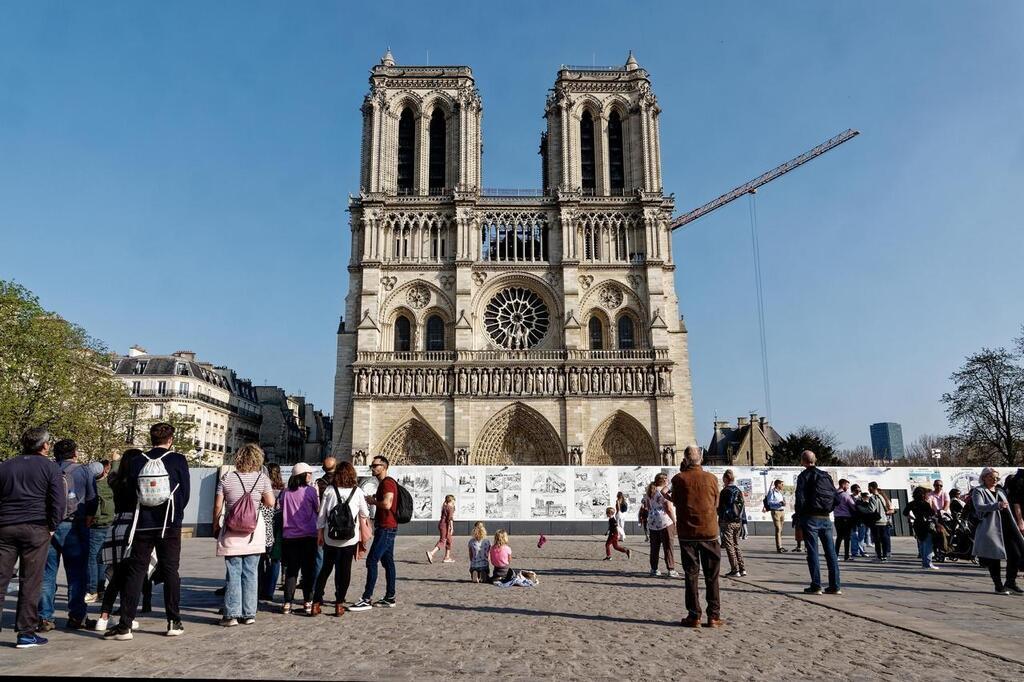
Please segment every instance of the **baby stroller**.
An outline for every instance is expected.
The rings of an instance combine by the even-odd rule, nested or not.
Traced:
[[[948,539],[948,552],[937,543],[935,549],[935,559],[940,562],[955,562],[961,560],[968,560],[977,563],[973,555],[974,534],[977,524],[972,514],[962,513],[955,522],[951,517],[942,517],[942,524],[946,531]]]

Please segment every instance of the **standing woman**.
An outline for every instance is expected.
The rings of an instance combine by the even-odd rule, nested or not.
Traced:
[[[433,563],[433,556],[437,550],[443,548],[444,552],[443,563],[453,563],[454,559],[451,557],[451,553],[455,507],[455,499],[454,495],[447,495],[442,506],[438,528],[439,532],[439,540],[433,548],[425,553],[429,563]]]
[[[894,512],[889,501],[879,490],[876,482],[870,482],[868,486],[873,515],[876,519],[871,528],[871,534],[875,547],[877,561],[887,562],[891,554],[890,518]]]
[[[625,528],[625,519],[624,514],[628,509],[628,504],[623,492],[618,491],[614,507],[615,512],[614,517],[618,527],[618,534],[619,540],[624,541],[626,537]]]
[[[922,568],[939,570],[932,562],[933,545],[934,537],[934,529],[938,524],[938,516],[928,498],[929,490],[921,486],[917,486],[912,492],[912,500],[902,511],[903,515],[908,517],[913,516],[912,525],[913,532],[919,544],[919,551],[922,562]]]
[[[1024,537],[1010,510],[1009,501],[1004,491],[996,486],[1000,476],[997,470],[986,466],[981,473],[981,484],[972,490],[971,499],[974,512],[981,520],[975,532],[974,553],[980,563],[989,570],[997,594],[1007,595],[1011,593],[1024,594],[1024,590],[1018,587],[1016,580],[1020,564],[1024,555]],[[1001,572],[1001,563],[1006,560],[1006,577],[1004,583]]]
[[[638,512],[638,521],[642,528],[645,536],[645,541],[649,541],[648,522],[649,512],[648,499],[645,494],[641,500]]]
[[[254,623],[258,602],[258,568],[260,559],[266,548],[266,529],[264,516],[259,512],[260,503],[270,508],[275,504],[270,478],[261,472],[265,454],[258,445],[250,442],[237,451],[234,464],[235,470],[224,474],[217,486],[213,511],[213,532],[218,538],[217,555],[225,558],[226,578],[222,624],[227,627]],[[253,519],[246,519],[243,511],[232,514],[247,497],[250,502]],[[237,518],[240,523],[255,522],[255,530],[240,529],[234,525]]]
[[[344,612],[343,604],[350,584],[352,564],[359,544],[362,539],[360,523],[368,517],[368,506],[359,488],[355,468],[350,462],[344,461],[336,466],[331,478],[331,483],[325,487],[317,523],[318,533],[317,543],[325,550],[322,567],[317,577],[311,616],[320,615],[327,581],[333,570],[335,575],[335,616],[341,616]],[[347,503],[355,531],[351,538],[341,539],[331,537],[330,519],[332,510]]]
[[[281,512],[277,506],[276,502],[285,486],[281,476],[280,466],[274,463],[266,464],[266,471],[270,481],[275,502],[272,506],[261,505],[260,509],[266,526],[266,543],[265,550],[260,559],[259,572],[259,596],[261,600],[272,601],[278,582],[281,566],[281,547],[282,543],[280,518]]]
[[[126,472],[130,471],[134,460],[144,455],[141,449],[131,448],[123,454],[116,469],[112,468],[109,478],[109,482],[113,495],[113,505],[114,517],[109,527],[101,552],[107,583],[103,596],[100,616],[95,627],[97,631],[106,631],[115,601],[120,597],[123,604],[123,595],[127,570],[127,541],[136,509],[135,500],[136,492],[125,479]],[[137,629],[134,622],[133,629]]]
[[[303,593],[304,615],[312,615],[312,596],[318,552],[317,539],[318,530],[319,498],[317,487],[312,485],[312,468],[303,461],[294,465],[287,487],[281,494],[279,498],[283,524],[282,556],[286,574],[282,613],[290,614],[297,580],[300,570],[302,574],[301,588]]]
[[[648,486],[647,497],[649,511],[648,522],[648,528],[650,540],[650,552],[651,576],[660,576],[659,566],[659,556],[663,551],[669,577],[677,577],[678,573],[674,569],[674,558],[671,543],[670,528],[675,524],[674,510],[666,494],[667,474],[659,473],[655,478],[654,482]]]

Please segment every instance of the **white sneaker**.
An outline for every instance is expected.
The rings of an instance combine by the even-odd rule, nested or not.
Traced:
[[[140,623],[137,619],[132,622],[131,630],[136,631],[140,629]]]
[[[928,567],[928,568],[932,570],[941,570],[939,566],[933,564]]]
[[[94,628],[95,631],[105,632],[108,628],[109,618],[101,618],[96,619],[96,624]]]
[[[84,602],[88,604],[93,603],[97,600],[98,595],[95,593],[87,593],[84,598]]]
[[[669,576],[667,577],[679,577],[679,573],[677,571],[673,570],[669,570],[667,575]]]
[[[655,570],[650,572],[651,577],[660,577],[662,574],[660,570]]]

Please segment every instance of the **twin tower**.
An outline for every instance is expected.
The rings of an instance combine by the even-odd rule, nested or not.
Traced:
[[[335,455],[361,463],[380,453],[396,464],[496,465],[675,465],[684,446],[695,443],[686,329],[678,312],[669,222],[674,206],[662,191],[658,105],[647,73],[632,56],[619,67],[562,67],[545,105],[547,128],[541,135],[541,187],[533,190],[489,190],[482,185],[481,99],[469,66],[399,66],[389,51],[370,72],[370,91],[364,99],[359,195],[350,199],[351,254],[345,312],[339,328],[335,400]]]

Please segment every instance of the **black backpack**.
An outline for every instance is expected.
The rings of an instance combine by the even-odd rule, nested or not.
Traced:
[[[836,497],[837,493],[830,476],[825,472],[815,468],[816,475],[813,484],[813,510],[818,513],[827,514],[832,512],[836,505]]]
[[[337,487],[332,485],[337,502],[328,514],[327,525],[328,537],[333,540],[345,542],[352,539],[355,535],[356,529],[356,523],[349,505],[358,488],[354,487],[347,499],[343,502]]]
[[[743,515],[744,503],[742,494],[738,488],[734,486],[729,486],[730,498],[722,513],[722,519],[727,522],[741,522]]]
[[[397,523],[402,524],[408,523],[413,517],[414,502],[412,496],[407,489],[400,484],[395,479],[391,479],[395,483],[398,494],[397,505],[394,515]]]

